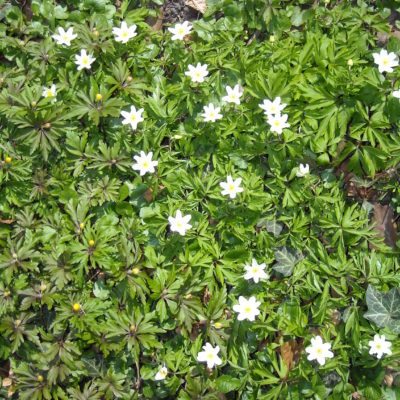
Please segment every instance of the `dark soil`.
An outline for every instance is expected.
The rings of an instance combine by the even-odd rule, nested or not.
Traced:
[[[185,0],[165,0],[162,11],[163,15],[163,24],[170,24],[181,21],[190,21],[199,19],[202,15],[192,8],[185,5]]]

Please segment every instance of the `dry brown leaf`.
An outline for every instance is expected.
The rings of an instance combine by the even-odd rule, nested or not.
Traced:
[[[2,382],[2,386],[5,387],[11,386],[12,384],[12,380],[9,378],[4,378]]]
[[[288,341],[283,343],[283,344],[280,348],[280,353],[283,360],[288,369],[288,373],[293,368],[295,364],[298,360],[300,356],[301,344],[300,344],[295,340],[290,340]]]
[[[153,195],[153,190],[152,188],[148,188],[144,193],[143,196],[144,198],[148,203],[152,201]]]
[[[7,224],[11,224],[15,222],[15,220],[11,219],[2,219],[0,216],[0,223]]]
[[[374,215],[371,221],[376,223],[375,230],[379,236],[384,238],[385,243],[389,246],[396,248],[397,236],[397,227],[394,221],[394,214],[392,208],[388,205],[382,205],[378,203],[374,203]]]
[[[190,7],[203,14],[204,14],[207,8],[206,0],[186,0],[185,5],[186,5]]]

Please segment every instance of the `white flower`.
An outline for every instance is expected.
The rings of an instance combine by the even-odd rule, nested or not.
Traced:
[[[46,98],[53,97],[57,96],[56,95],[56,87],[53,83],[50,88],[45,87],[43,91],[42,96]],[[55,97],[52,101],[53,103],[56,102],[57,99]]]
[[[156,381],[163,380],[165,379],[168,373],[167,367],[163,366],[158,371],[155,376],[155,379]]]
[[[214,122],[217,120],[222,118],[222,116],[220,113],[220,107],[214,107],[214,106],[211,102],[208,106],[204,106],[204,112],[205,113],[201,114],[204,119],[205,122],[210,122],[208,121]]]
[[[268,100],[270,99],[265,99],[262,104],[259,105],[260,108],[264,110],[264,112],[267,116],[274,115],[280,115],[281,112],[286,106],[285,102],[281,104],[281,99],[280,97],[276,97],[273,101]]]
[[[142,151],[141,151],[139,156],[134,156],[135,161],[136,159],[136,164],[132,165],[132,169],[141,171],[140,172],[140,176],[144,175],[148,172],[152,173],[156,172],[154,167],[158,165],[158,161],[152,161],[153,152],[149,152],[147,155]]]
[[[78,70],[82,70],[83,68],[90,69],[91,67],[91,65],[96,59],[92,57],[92,55],[86,53],[86,50],[82,49],[80,55],[75,55],[76,60],[75,63],[76,64],[78,65]]]
[[[132,105],[130,111],[130,112],[125,111],[121,111],[121,115],[125,118],[122,122],[123,125],[130,124],[133,130],[136,130],[137,128],[138,123],[144,121],[142,114],[144,110],[143,108],[136,110],[135,106]]]
[[[393,97],[400,98],[400,90],[396,90],[398,91],[393,91],[392,93]]]
[[[227,95],[222,98],[222,100],[230,103],[234,103],[238,105],[240,104],[240,98],[243,94],[243,91],[240,85],[235,85],[234,88],[229,87],[231,86],[226,86]]]
[[[212,368],[216,365],[221,365],[222,361],[218,356],[217,354],[218,354],[220,350],[219,346],[216,346],[214,349],[210,343],[205,343],[207,344],[203,346],[203,351],[198,353],[197,360],[201,362],[205,362],[207,363],[207,367],[211,369]]]
[[[308,164],[304,164],[300,163],[299,168],[296,174],[297,177],[303,177],[309,174],[309,166]]]
[[[325,359],[327,358],[331,358],[335,355],[330,351],[331,345],[330,343],[323,343],[322,338],[319,336],[315,336],[317,337],[311,339],[311,346],[310,346],[305,349],[308,354],[307,357],[308,361],[317,360],[320,365],[324,365],[325,363]]]
[[[380,73],[387,72],[393,72],[393,67],[395,67],[399,65],[398,60],[396,54],[392,52],[388,53],[385,49],[381,49],[380,53],[373,53],[374,62],[378,65],[378,68]]]
[[[192,26],[188,21],[184,21],[181,25],[181,23],[177,23],[173,28],[171,27],[167,29],[174,35],[170,39],[172,40],[183,40],[185,36],[191,33],[192,27]]]
[[[181,235],[184,236],[186,232],[186,230],[190,229],[192,226],[187,223],[191,220],[191,215],[182,216],[182,214],[180,210],[176,210],[176,217],[169,216],[168,220],[170,224],[170,228],[172,232],[177,232]]]
[[[230,174],[228,177],[227,175],[227,182],[221,182],[220,185],[223,189],[221,192],[222,195],[229,195],[232,200],[236,197],[237,193],[239,193],[243,191],[243,187],[240,187],[240,183],[242,182],[242,178],[237,178],[234,182],[231,176]]]
[[[392,351],[390,350],[391,344],[391,342],[385,340],[385,335],[380,336],[376,334],[373,341],[369,341],[370,351],[369,349],[369,354],[371,355],[375,354],[378,359],[382,358],[382,355],[385,354],[391,355]]]
[[[237,304],[233,306],[233,310],[238,313],[239,313],[238,318],[239,322],[245,319],[247,319],[250,321],[254,321],[256,316],[260,314],[260,312],[258,308],[262,302],[256,301],[256,297],[252,296],[248,300],[242,296],[239,296],[239,304]]]
[[[252,259],[252,265],[245,265],[246,274],[244,275],[244,279],[248,280],[253,279],[255,283],[259,283],[259,279],[268,279],[269,275],[265,273],[264,269],[266,268],[266,264],[264,263],[260,264],[259,265],[255,259]]]
[[[58,35],[56,34],[52,35],[52,38],[56,40],[57,44],[65,44],[66,46],[70,46],[70,42],[77,37],[77,35],[73,33],[73,27],[71,27],[66,31],[61,27],[59,27],[58,30],[59,34]]]
[[[116,27],[113,27],[112,30],[113,33],[117,42],[127,43],[129,40],[137,35],[136,30],[137,27],[134,23],[132,26],[128,27],[126,22],[124,21],[123,21],[120,28]]]
[[[208,75],[207,66],[207,64],[201,65],[199,62],[196,66],[196,67],[190,64],[189,63],[188,68],[189,70],[185,72],[185,75],[189,76],[191,78],[192,82],[204,82],[204,78]]]
[[[286,122],[289,115],[285,114],[281,114],[283,115],[277,114],[279,115],[269,115],[268,118],[268,122],[270,126],[271,130],[271,132],[275,132],[279,134],[281,134],[283,129],[290,126],[290,124]]]

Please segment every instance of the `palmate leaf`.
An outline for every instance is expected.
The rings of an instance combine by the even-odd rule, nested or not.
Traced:
[[[396,333],[400,333],[400,287],[396,288],[392,288],[389,292],[385,293],[379,292],[371,285],[367,288],[366,301],[369,309],[364,315],[365,318],[373,322],[380,327],[386,327]]]
[[[281,274],[286,277],[290,276],[293,272],[295,265],[299,262],[301,258],[301,254],[290,249],[285,247],[275,250],[275,258],[277,262],[272,268],[277,272]]]

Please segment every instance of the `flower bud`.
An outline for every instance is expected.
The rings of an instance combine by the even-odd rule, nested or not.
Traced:
[[[138,275],[140,271],[139,268],[136,267],[132,269],[132,272],[137,275],[137,273]]]
[[[5,158],[5,162],[8,164],[10,164],[12,162],[12,158],[8,156],[8,157]]]
[[[99,92],[97,95],[96,93],[96,101],[101,101],[102,100],[102,96]]]
[[[274,43],[275,41],[275,36],[273,35],[271,35],[269,39],[270,43]]]
[[[85,224],[83,222],[81,223],[80,223],[79,227],[81,228],[79,229],[84,229]]]
[[[222,324],[220,322],[216,322],[214,325],[216,329],[218,329],[222,328]]]
[[[44,124],[44,128],[46,129],[50,129],[51,128],[51,124],[48,122]]]
[[[90,240],[89,243],[89,245],[93,247],[95,245],[95,241],[94,240]]]
[[[352,64],[354,64],[352,59],[350,59],[347,61],[347,65],[350,67],[354,65]]]
[[[36,101],[32,101],[31,104],[32,107],[34,107],[38,104],[37,103]]]
[[[133,324],[129,326],[131,327],[129,328],[131,332],[132,332],[136,330],[136,326]]]
[[[38,375],[37,377],[37,381],[39,382],[43,382],[44,379],[42,375]]]
[[[74,303],[73,305],[73,309],[76,313],[77,312],[79,311],[81,307],[79,303]]]

